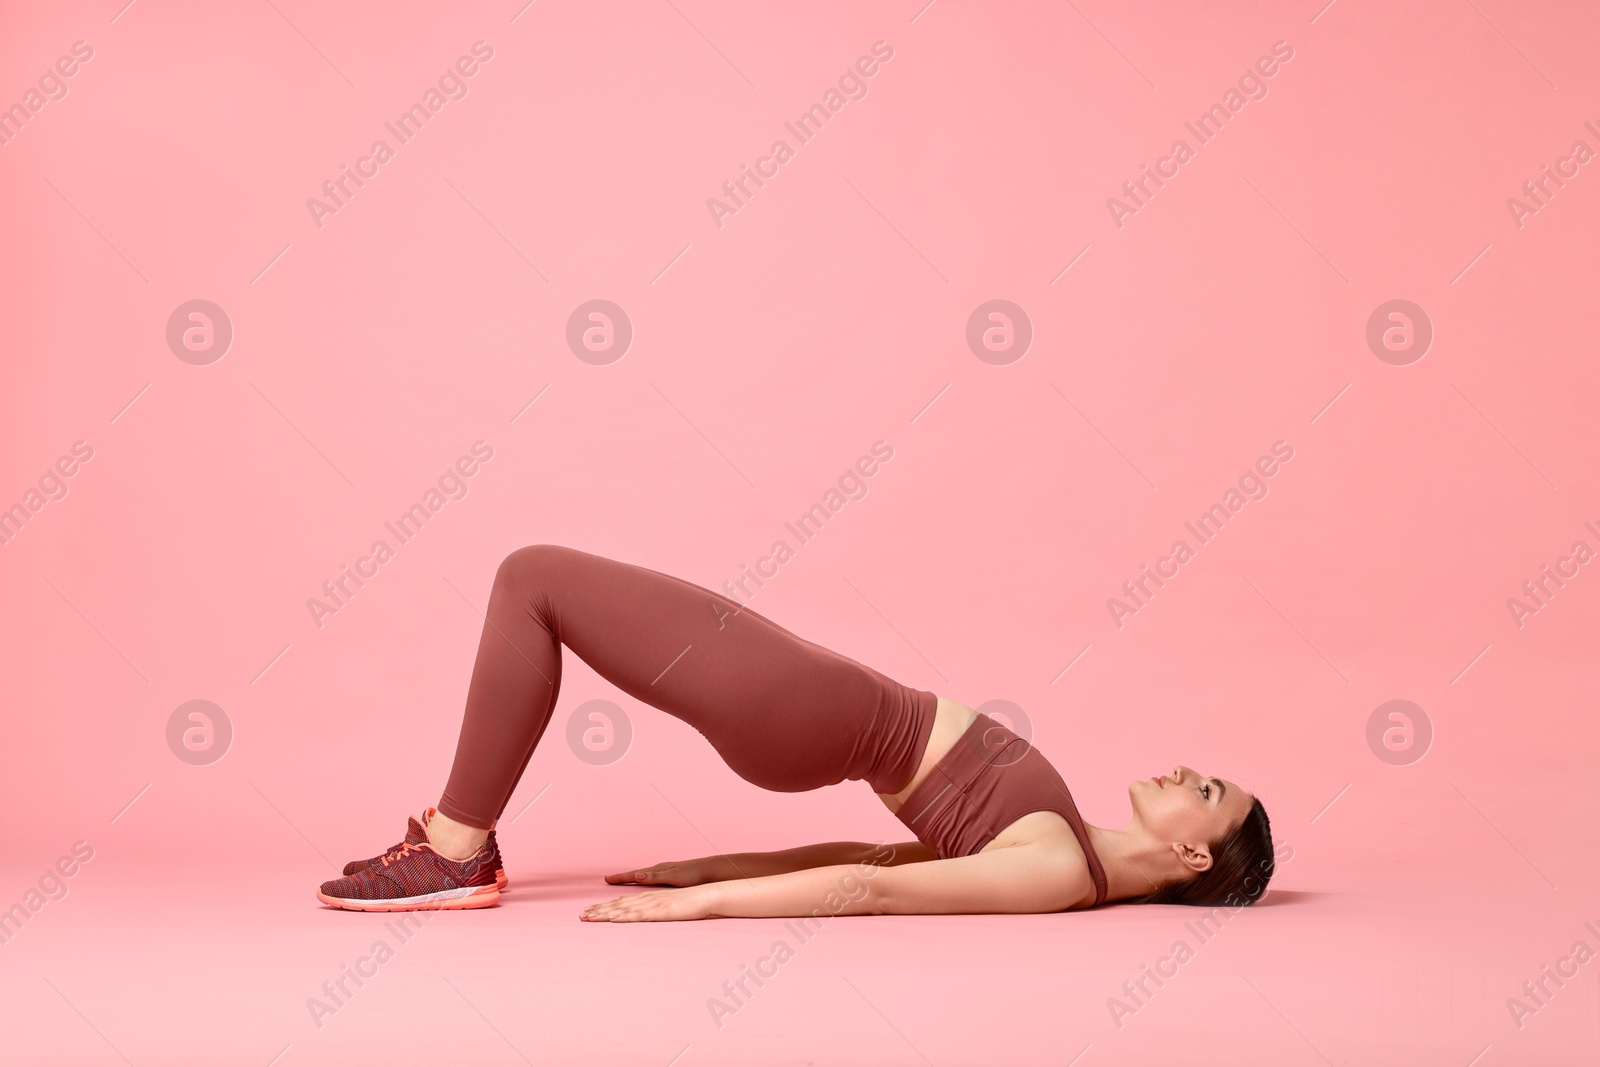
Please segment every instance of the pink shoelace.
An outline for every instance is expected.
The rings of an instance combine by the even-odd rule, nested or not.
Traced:
[[[382,866],[388,866],[393,861],[397,861],[410,854],[422,851],[421,846],[405,842],[391,850],[381,858]]]

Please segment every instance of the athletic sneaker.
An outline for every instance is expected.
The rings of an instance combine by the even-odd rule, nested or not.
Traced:
[[[353,910],[388,911],[460,909],[487,907],[498,903],[500,892],[494,876],[495,856],[486,841],[474,855],[463,861],[454,861],[436,852],[430,844],[406,842],[378,859],[376,864],[349,876],[324,882],[317,894],[319,900],[331,906]]]
[[[393,853],[407,843],[415,845],[427,842],[426,826],[436,812],[436,808],[431,807],[426,809],[420,821],[415,817],[409,817],[407,833],[401,843],[391,847],[385,855]],[[498,844],[495,831],[491,829],[488,834],[487,844],[493,852],[497,887],[504,892],[509,886]],[[380,863],[384,856],[378,856],[369,859],[353,861],[346,864],[342,872],[347,878]]]

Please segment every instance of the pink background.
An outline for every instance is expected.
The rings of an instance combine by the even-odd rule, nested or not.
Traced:
[[[6,728],[0,906],[11,906],[78,840],[95,854],[0,952],[6,1059],[26,1063],[474,1063],[1146,1063],[1176,1055],[1232,1064],[1591,1063],[1600,1053],[1600,965],[1589,964],[1519,1029],[1505,1002],[1595,926],[1596,577],[1588,566],[1519,629],[1505,602],[1600,521],[1591,301],[1600,183],[1587,166],[1520,229],[1505,203],[1600,121],[1595,15],[1580,3],[1121,4],[563,4],[110,3],[3,6],[0,103],[16,102],[79,39],[95,54],[0,152],[5,218],[0,505],[10,507],[80,439],[94,455],[0,552]],[[319,909],[311,891],[344,860],[381,851],[443,786],[493,569],[518,545],[562,543],[722,587],[880,439],[895,456],[751,603],[779,623],[921,689],[1021,705],[1092,823],[1122,825],[1128,782],[1184,763],[1256,790],[1292,853],[1267,898],[1200,947],[1190,909],[1121,907],[1082,915],[843,918],[828,927],[719,1030],[705,1002],[785,934],[780,919],[598,927],[576,921],[608,870],[710,852],[907,836],[860,782],[801,796],[764,793],[734,777],[690,728],[624,696],[569,655],[561,703],[501,827],[513,888],[497,910],[439,916],[319,1029],[305,1002],[384,934],[384,918]],[[1117,628],[1105,604],[1279,439],[1295,457],[1140,613]],[[316,627],[305,604],[480,439],[495,456],[338,614]],[[1294,50],[1254,100],[1119,229],[1105,205],[1279,40]],[[305,205],[479,39],[494,57],[320,229]],[[631,750],[608,767],[581,763],[562,741],[570,709],[597,697],[621,704],[635,728]],[[222,706],[236,734],[220,762],[191,767],[167,749],[167,718],[192,698]],[[620,361],[591,366],[566,347],[567,317],[593,298],[625,308],[635,339]],[[1392,698],[1420,704],[1435,734],[1423,760],[1395,767],[1367,747],[1367,718]],[[1366,346],[1368,316],[1394,298],[1421,305],[1436,335],[1420,361],[1395,367]],[[966,346],[967,317],[992,298],[1022,306],[1035,334],[1019,361],[991,366]],[[197,367],[167,348],[168,316],[194,298],[221,305],[235,332],[223,359]],[[880,39],[895,53],[808,145],[784,129]],[[705,203],[782,136],[796,155],[719,229]],[[1181,938],[1196,956],[1119,1029],[1106,1002]]]

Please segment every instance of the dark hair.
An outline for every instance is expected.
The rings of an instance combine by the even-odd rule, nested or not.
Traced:
[[[1135,899],[1129,903],[1180,904],[1212,907],[1219,906],[1241,907],[1255,902],[1262,895],[1275,870],[1275,860],[1268,817],[1260,800],[1256,798],[1242,822],[1212,847],[1213,866],[1191,879],[1168,885],[1157,891]]]

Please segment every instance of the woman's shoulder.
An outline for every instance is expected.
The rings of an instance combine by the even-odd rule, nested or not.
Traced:
[[[1008,825],[984,846],[983,851],[1005,848],[1026,849],[1030,857],[1030,868],[1036,868],[1042,876],[1068,883],[1089,901],[1094,895],[1093,878],[1082,846],[1067,819],[1056,811],[1041,810],[1024,814]]]

